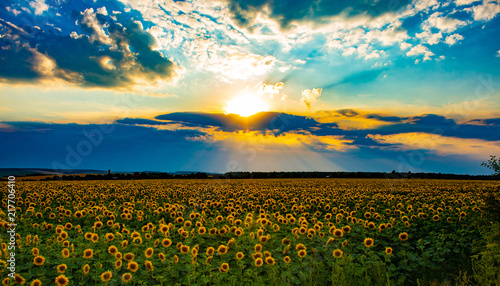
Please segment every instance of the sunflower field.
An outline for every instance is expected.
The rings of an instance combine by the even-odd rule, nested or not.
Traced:
[[[485,199],[488,194],[498,196],[499,181],[407,180],[361,179],[303,179],[213,180],[177,180],[17,182],[16,215],[16,276],[8,278],[7,198],[4,191],[0,213],[1,242],[0,269],[2,285],[275,285],[451,285],[479,284],[478,279],[489,276],[492,286],[495,282],[495,261],[486,263],[482,258],[489,244],[484,237],[494,222],[485,215]]]

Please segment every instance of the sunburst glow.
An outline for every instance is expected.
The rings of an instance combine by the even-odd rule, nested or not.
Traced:
[[[239,115],[245,117],[258,113],[258,112],[269,111],[269,106],[261,97],[256,95],[252,95],[244,93],[239,95],[228,102],[225,108],[225,112],[228,113],[238,114]]]

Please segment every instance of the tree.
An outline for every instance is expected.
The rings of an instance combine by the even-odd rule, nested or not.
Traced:
[[[500,175],[500,157],[498,160],[495,155],[490,155],[490,159],[486,162],[483,162],[481,165],[493,170],[496,173],[493,175]]]

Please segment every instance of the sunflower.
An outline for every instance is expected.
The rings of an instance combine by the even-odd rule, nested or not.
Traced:
[[[39,254],[39,249],[37,248],[33,248],[32,251],[32,255],[34,256],[38,256]]]
[[[139,266],[138,265],[136,262],[132,261],[128,263],[127,268],[129,270],[133,272],[136,272],[137,271]]]
[[[227,273],[229,270],[229,264],[227,263],[222,263],[219,269],[219,272],[223,273]]]
[[[213,235],[212,236],[216,234],[217,234],[217,228],[213,227],[215,228],[211,228],[209,231],[209,235]]]
[[[239,236],[243,235],[244,232],[243,229],[239,228],[238,227],[235,231],[235,235],[239,237]]]
[[[122,260],[120,259],[121,260],[116,260],[115,263],[115,269],[120,269],[122,265]]]
[[[40,266],[44,264],[45,260],[46,259],[42,256],[38,255],[34,258],[33,262],[36,266]]]
[[[386,247],[385,252],[387,255],[391,255],[393,251],[394,250],[390,247]]]
[[[174,255],[174,263],[178,263],[179,259],[177,255]]]
[[[262,258],[259,258],[255,259],[255,266],[259,267],[262,266],[264,262],[263,262]]]
[[[133,253],[127,253],[123,255],[123,258],[127,261],[129,262],[133,260],[135,256]]]
[[[84,274],[85,274],[85,275],[89,273],[90,268],[88,264],[85,264],[82,269]]]
[[[153,271],[154,269],[152,262],[147,260],[146,262],[145,260],[145,266],[147,270],[148,271]]]
[[[114,246],[113,245],[108,248],[108,253],[112,255],[115,255],[118,251],[118,249]]]
[[[8,278],[4,278],[2,281],[2,285],[7,286],[10,284],[10,279],[7,277]]]
[[[336,229],[333,231],[333,235],[336,237],[342,237],[343,235],[343,230],[341,229]]]
[[[268,241],[269,241],[270,237],[268,236],[261,236],[259,239],[260,243],[264,244],[265,243]]]
[[[154,253],[154,252],[153,248],[149,247],[151,248],[147,248],[145,252],[145,257],[148,258],[152,257]]]
[[[101,281],[106,282],[110,281],[112,277],[112,275],[111,271],[107,271],[103,273],[100,276]]]
[[[270,256],[267,256],[265,260],[266,264],[270,265],[274,265],[275,264],[275,260]]]
[[[108,241],[112,241],[115,237],[113,233],[108,233],[105,235],[106,241],[110,242]]]
[[[127,247],[128,245],[128,241],[127,240],[123,240],[121,243],[121,248],[123,249]]]
[[[69,281],[67,277],[63,275],[59,275],[59,276],[55,278],[55,283],[59,286],[65,286],[69,284]]]
[[[343,255],[343,254],[342,250],[338,249],[335,249],[333,252],[333,256],[337,258],[341,258]]]
[[[208,263],[209,265],[211,261],[213,257],[214,256],[208,256],[205,263],[208,265]]]
[[[242,252],[238,252],[237,254],[236,252],[236,257],[238,260],[242,260],[244,258],[244,254]]]
[[[122,276],[122,280],[125,284],[126,283],[130,282],[132,278],[132,274],[128,273],[124,273]]]
[[[57,266],[57,272],[60,273],[64,273],[67,268],[67,265],[65,264],[61,264]]]
[[[302,258],[303,258],[307,255],[307,251],[303,249],[302,249],[298,251],[298,256]]]
[[[121,252],[117,252],[115,255],[115,258],[119,260],[120,259],[122,259],[122,253]]]
[[[16,273],[14,276],[14,281],[18,284],[24,285],[26,281],[23,277]]]
[[[302,244],[297,244],[296,249],[296,250],[300,250],[298,251],[302,250],[306,250],[307,248]]]
[[[347,239],[346,241],[345,239],[342,243],[342,247],[346,247],[348,243]]]
[[[64,249],[63,249],[61,253],[63,258],[68,258],[70,255],[70,251],[66,248]]]
[[[291,262],[291,258],[289,256],[285,256],[287,257],[284,257],[284,262],[287,263],[287,264]]]
[[[182,245],[180,248],[181,253],[186,254],[190,251],[190,247],[185,245]]]
[[[371,238],[365,238],[364,242],[364,246],[368,248],[374,245],[374,240]]]
[[[166,254],[160,253],[159,252],[158,257],[160,260],[161,261],[165,261],[166,258],[165,255]]]
[[[206,232],[206,228],[204,227],[199,227],[198,230],[198,234],[201,235],[205,234]]]
[[[208,256],[212,256],[214,254],[215,250],[213,247],[208,247],[206,251],[206,255]]]
[[[85,250],[84,250],[83,254],[83,258],[89,259],[93,257],[93,249],[87,249]]]
[[[38,279],[34,280],[30,283],[30,286],[40,286],[42,285],[40,280]]]
[[[93,234],[91,238],[91,241],[95,243],[99,242],[98,241],[99,237],[97,234]]]
[[[439,221],[440,218],[439,215],[435,215],[431,218],[435,221]]]
[[[399,234],[399,238],[401,241],[405,241],[408,240],[409,236],[406,232],[401,233]]]
[[[168,247],[172,245],[172,241],[170,239],[166,238],[162,240],[162,246],[164,247]]]
[[[217,250],[217,252],[221,255],[223,255],[227,253],[228,248],[226,246],[222,245],[220,245]]]

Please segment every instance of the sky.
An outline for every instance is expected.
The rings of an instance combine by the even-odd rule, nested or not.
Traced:
[[[245,171],[328,171],[433,172],[467,174],[492,174],[479,164],[500,153],[500,1],[483,0],[419,1],[391,0],[368,1],[310,0],[257,0],[141,1],[137,0],[81,1],[47,0],[21,1],[3,0],[0,7],[0,148],[3,152],[0,168],[100,169],[118,171],[193,171],[216,172]]]

